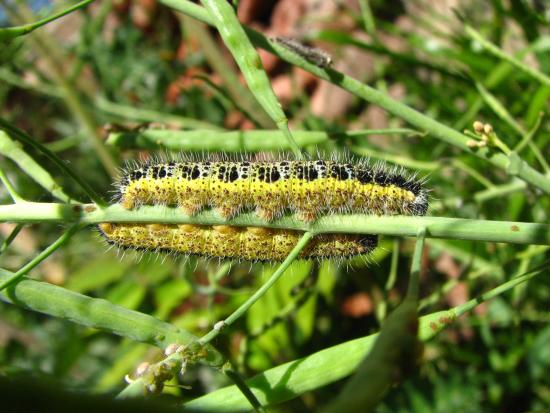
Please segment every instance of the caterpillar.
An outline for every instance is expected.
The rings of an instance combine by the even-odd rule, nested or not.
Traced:
[[[260,227],[238,227],[222,225],[216,226],[151,224],[120,223],[103,223],[98,225],[101,233],[109,243],[125,249],[129,248],[141,250],[232,259],[240,259],[250,261],[283,261],[298,242],[302,234],[300,231],[259,228]],[[377,235],[337,234],[320,234],[312,238],[299,257],[308,259],[345,258],[370,253],[377,246]]]
[[[424,215],[428,207],[428,196],[422,181],[397,170],[389,170],[379,165],[371,166],[363,162],[351,163],[320,159],[304,161],[278,160],[274,161],[231,160],[209,161],[183,161],[149,162],[126,170],[118,182],[115,200],[128,210],[144,205],[159,205],[178,206],[185,214],[193,215],[206,207],[212,207],[224,218],[228,219],[245,210],[255,210],[259,218],[270,221],[289,211],[297,214],[298,218],[305,222],[312,222],[320,215],[328,213],[355,213],[385,215]]]
[[[332,65],[333,61],[331,56],[325,51],[316,47],[312,47],[305,45],[299,41],[295,39],[286,37],[277,37],[270,39],[282,45],[286,48],[301,56],[310,62],[321,68],[326,68]]]

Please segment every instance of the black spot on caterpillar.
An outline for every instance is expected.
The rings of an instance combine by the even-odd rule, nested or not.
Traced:
[[[185,214],[193,215],[205,207],[213,207],[223,218],[230,218],[244,210],[256,210],[258,216],[269,221],[288,211],[295,212],[301,220],[309,222],[326,213],[359,213],[383,215],[424,215],[428,207],[428,196],[422,181],[408,175],[404,171],[388,169],[379,165],[371,166],[364,162],[343,162],[319,159],[307,161],[280,160],[276,161],[229,160],[212,161],[208,160],[193,160],[145,163],[126,170],[118,182],[116,199],[126,210],[145,205],[159,205],[178,206]]]
[[[241,259],[251,261],[283,261],[298,242],[302,234],[300,231],[271,229],[252,227],[180,225],[154,224],[114,223],[103,223],[98,225],[101,233],[109,243],[124,249],[129,248],[139,250],[232,259]],[[346,258],[371,252],[377,246],[377,235],[337,234],[321,234],[312,238],[299,257],[309,259]]]

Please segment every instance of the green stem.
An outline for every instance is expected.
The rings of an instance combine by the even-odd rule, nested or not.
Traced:
[[[63,172],[69,177],[73,179],[88,196],[92,201],[101,206],[105,206],[106,203],[81,176],[77,174],[71,169],[56,155],[51,151],[36,141],[30,136],[23,131],[1,118],[0,119],[0,128],[7,132],[12,137],[25,144],[30,146],[42,154],[59,168]],[[34,170],[25,171],[32,177],[34,174]]]
[[[304,156],[301,150],[288,126],[288,120],[285,120],[277,123],[277,125],[282,132],[296,160],[303,160]]]
[[[399,238],[394,238],[390,270],[388,278],[385,285],[385,291],[388,292],[394,287],[397,277],[398,268],[399,260],[399,245],[400,243]]]
[[[534,125],[533,126],[529,132],[523,134],[523,138],[521,140],[513,149],[513,151],[519,154],[525,147],[526,146],[531,143],[533,138],[539,129],[540,126],[542,122],[543,117],[543,113],[541,113],[537,118]]]
[[[48,257],[63,245],[77,232],[80,227],[80,224],[75,224],[66,231],[55,241],[32,260],[15,273],[8,277],[0,281],[0,291],[19,281],[26,274],[37,266]]]
[[[409,284],[407,292],[407,298],[413,300],[417,301],[419,293],[419,279],[421,270],[422,262],[422,256],[424,248],[426,233],[426,228],[420,228],[418,232],[417,239],[414,252],[412,259],[410,275]]]
[[[288,120],[277,97],[274,92],[269,78],[262,65],[260,57],[236,15],[235,10],[224,0],[200,0],[209,15],[211,21],[218,31],[225,45],[231,53],[241,72],[250,90],[260,105],[283,133],[296,159],[303,159],[303,154],[296,143],[288,126]]]
[[[491,187],[481,191],[475,193],[473,197],[476,202],[481,203],[491,199],[503,197],[516,192],[522,191],[526,189],[527,185],[524,181],[520,180],[514,180],[509,183],[501,185]]]
[[[258,110],[257,106],[258,104],[251,92],[242,84],[238,76],[238,72],[233,65],[228,65],[227,58],[222,52],[218,44],[213,38],[208,28],[201,23],[193,19],[184,16],[182,21],[186,37],[198,42],[207,62],[214,72],[220,76],[222,83],[226,88],[235,107],[242,111],[250,120],[263,129],[273,127],[274,123],[264,111]]]
[[[24,228],[24,224],[17,224],[12,231],[0,245],[0,254],[1,254],[8,248],[12,241],[16,238],[20,231]]]
[[[174,124],[183,129],[206,129],[210,132],[215,131],[222,131],[223,128],[213,124],[195,119],[158,111],[123,105],[118,103],[112,102],[102,97],[97,97],[94,102],[97,109],[109,115],[116,116],[120,118],[133,120],[141,122],[152,122],[159,123]]]
[[[124,149],[135,149],[139,148],[152,149],[167,149],[175,152],[190,151],[252,152],[273,150],[290,149],[289,144],[280,130],[247,130],[229,131],[203,130],[186,131],[155,129],[145,129],[145,130],[126,132],[111,132],[106,143]],[[343,132],[309,131],[301,130],[293,131],[293,135],[299,147],[322,144],[335,140],[356,140],[361,137],[373,135],[390,135],[403,134],[412,136],[421,134],[413,129],[397,128],[356,130]]]
[[[357,146],[351,146],[350,149],[353,153],[363,156],[376,159],[410,168],[415,170],[432,171],[438,170],[442,168],[442,163],[437,161],[418,161],[405,156],[392,154],[387,152],[374,150],[369,148]]]
[[[494,187],[494,184],[486,178],[479,172],[458,158],[453,158],[451,162],[457,169],[461,169],[484,186],[488,188]]]
[[[307,224],[291,215],[269,222],[259,218],[252,212],[240,214],[232,220],[224,220],[212,210],[206,210],[193,216],[184,215],[178,208],[170,208],[159,206],[143,206],[136,210],[127,210],[118,204],[99,209],[94,204],[80,205],[71,205],[55,203],[38,203],[27,202],[16,205],[0,205],[0,222],[31,223],[64,223],[79,222],[83,224],[95,224],[103,222],[165,223],[182,224],[251,226],[308,231],[314,235],[322,233],[340,233],[377,234],[416,237],[419,229],[425,227],[429,238],[446,238],[479,241],[550,245],[550,225],[542,223],[534,223],[467,219],[423,216],[330,215],[321,217],[312,224]]]
[[[519,60],[503,51],[497,46],[484,38],[481,34],[468,24],[464,25],[465,32],[470,38],[476,41],[483,46],[485,50],[497,57],[508,62],[517,68],[536,79],[543,84],[550,87],[550,77],[549,77],[533,67],[525,64]]]
[[[237,320],[273,286],[284,273],[289,266],[297,257],[313,236],[313,234],[309,232],[305,232],[297,244],[277,269],[265,283],[235,311],[227,318],[217,323],[213,329],[199,340],[199,344],[204,344],[208,343],[218,336],[222,330],[222,329],[230,326]]]
[[[2,169],[0,169],[0,180],[3,184],[8,192],[8,193],[16,205],[17,203],[26,202],[25,199],[20,196],[17,192],[15,188],[14,188]]]
[[[225,374],[234,382],[237,387],[250,403],[256,412],[261,413],[265,412],[265,410],[243,378],[241,376],[239,373],[231,368],[222,370]]]
[[[49,172],[41,165],[32,158],[22,147],[21,143],[13,140],[7,133],[0,129],[0,154],[9,158],[18,165],[20,169],[27,173],[30,177],[60,201],[69,203],[73,199],[68,195],[67,195],[55,181]]]
[[[32,23],[27,24],[18,26],[5,28],[0,28],[0,41],[10,39],[19,36],[27,34],[40,27],[48,23],[66,15],[74,11],[84,7],[95,0],[84,0],[79,3],[60,12],[54,14],[45,18]]]
[[[370,5],[369,0],[358,0],[360,8],[362,18],[366,33],[374,37],[376,34],[376,27],[375,22]]]
[[[460,316],[471,310],[482,303],[498,296],[524,282],[546,271],[550,266],[550,260],[547,260],[542,264],[528,272],[522,275],[518,276],[483,294],[455,308],[456,316]]]

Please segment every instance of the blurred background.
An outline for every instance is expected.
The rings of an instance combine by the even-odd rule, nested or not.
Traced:
[[[105,1],[97,2],[0,47],[0,115],[55,152],[100,193],[110,198],[117,169],[130,159],[147,160],[152,154],[165,151],[118,147],[105,141],[112,130],[175,129],[274,129],[260,109],[256,110],[238,69],[214,30],[153,0]],[[465,22],[510,54],[548,75],[550,71],[550,3],[542,0],[440,1],[431,0],[391,1],[239,0],[239,21],[271,37],[288,36],[329,52],[337,69],[460,131],[471,128],[476,119],[490,124],[511,148],[530,130],[539,153],[526,149],[521,155],[536,169],[547,172],[550,136],[548,118],[550,88],[484,51],[464,30]],[[506,412],[537,410],[550,405],[550,289],[544,276],[478,307],[425,345],[423,362],[416,373],[391,392],[377,411]],[[410,240],[385,238],[366,264],[361,258],[341,265],[331,262],[297,262],[274,288],[229,332],[215,342],[247,376],[344,341],[377,332],[383,319],[403,298],[413,245]],[[201,335],[240,304],[274,271],[275,265],[230,263],[119,252],[108,248],[93,228],[79,232],[68,244],[31,273],[34,277],[158,317]],[[549,198],[480,160],[419,132],[337,138],[305,149],[314,155],[319,150],[380,160],[416,171],[431,187],[431,215],[548,223]],[[115,394],[124,387],[123,377],[143,361],[159,360],[160,350],[0,302],[0,375],[33,377],[85,392]],[[421,314],[454,307],[548,258],[547,247],[428,239],[421,285]],[[401,120],[331,84],[260,50],[263,64],[293,129],[336,132],[407,127]],[[26,226],[0,258],[0,266],[15,271],[62,233],[60,225],[35,224]],[[0,25],[9,26],[39,19],[74,2],[0,1]],[[227,379],[206,366],[192,366],[178,382],[191,388],[167,387],[166,392],[186,400],[227,384]],[[52,198],[5,157],[0,159],[11,181],[26,199],[48,203]],[[282,405],[281,411],[315,411],[343,386],[340,381]],[[37,153],[29,152],[74,198],[88,202],[76,187]],[[0,223],[0,241],[8,236],[14,225]],[[0,203],[11,203],[6,190],[0,187]],[[269,323],[280,314],[282,322]]]

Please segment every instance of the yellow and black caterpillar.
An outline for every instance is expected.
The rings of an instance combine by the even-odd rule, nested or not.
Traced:
[[[129,248],[148,251],[233,259],[239,259],[251,261],[283,261],[292,250],[302,235],[300,231],[272,229],[253,227],[183,225],[149,224],[125,224],[103,223],[98,226],[108,242],[122,248]],[[377,237],[373,235],[335,234],[323,234],[313,237],[306,247],[301,251],[300,258],[322,259],[335,258],[346,258],[371,252],[377,246]]]
[[[382,167],[374,167],[363,164],[341,163],[327,160],[296,161],[202,161],[148,163],[128,171],[123,175],[118,184],[118,200],[127,210],[143,205],[155,205],[160,204],[180,207],[185,214],[193,215],[206,206],[214,208],[223,218],[230,218],[244,210],[256,210],[259,217],[268,221],[280,216],[286,211],[296,212],[300,219],[309,222],[326,213],[361,213],[385,215],[403,214],[408,215],[425,215],[428,204],[427,193],[421,182],[398,172],[387,171]]]

